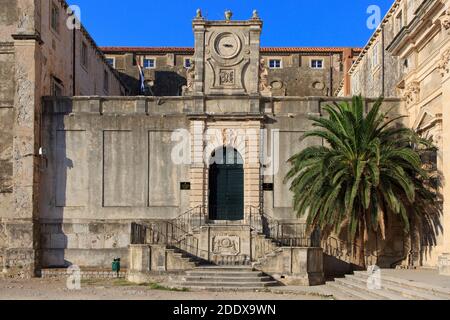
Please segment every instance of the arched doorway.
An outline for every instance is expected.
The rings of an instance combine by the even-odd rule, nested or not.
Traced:
[[[239,152],[235,149],[231,147],[220,147],[213,152],[211,159],[209,170],[209,220],[222,220],[235,221],[244,219],[244,176],[243,161]]]

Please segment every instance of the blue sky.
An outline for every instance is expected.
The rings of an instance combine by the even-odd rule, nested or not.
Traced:
[[[197,8],[201,8],[205,17],[212,20],[223,19],[223,13],[227,8],[234,12],[233,20],[242,20],[250,18],[253,10],[257,9],[264,22],[262,38],[262,46],[363,46],[373,31],[366,26],[366,22],[369,16],[366,9],[371,5],[378,5],[383,16],[395,0],[168,0],[164,1],[144,0],[68,0],[69,4],[79,5],[81,12],[81,20],[96,41],[99,46],[193,46],[193,39],[191,23]]]

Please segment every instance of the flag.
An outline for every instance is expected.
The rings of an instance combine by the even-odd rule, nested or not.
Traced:
[[[137,65],[138,66],[139,72],[140,90],[140,94],[146,93],[145,92],[145,75],[143,69],[141,67],[139,61]]]

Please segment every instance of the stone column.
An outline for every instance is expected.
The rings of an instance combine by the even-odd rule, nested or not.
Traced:
[[[442,172],[443,180],[443,216],[442,223],[444,231],[443,238],[443,244],[442,253],[439,257],[439,270],[441,274],[450,275],[450,46],[442,53],[440,64],[441,73],[443,77],[442,84],[442,100],[443,104],[442,109],[443,126],[442,135],[443,144],[442,158],[443,168]]]

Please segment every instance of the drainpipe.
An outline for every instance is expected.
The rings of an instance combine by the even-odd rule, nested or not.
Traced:
[[[381,96],[384,97],[385,95],[385,32],[384,25],[382,25],[381,28],[381,43],[382,53],[381,57],[382,59],[382,79],[381,84],[382,82]]]
[[[75,96],[76,94],[76,28],[73,28],[72,45],[73,49],[72,56],[72,78],[73,76],[72,83],[72,96]],[[72,14],[74,18],[74,26],[76,22],[75,19],[75,13],[72,13]]]
[[[334,95],[333,90],[333,55],[334,54],[330,53],[330,89],[329,96],[333,96]]]

